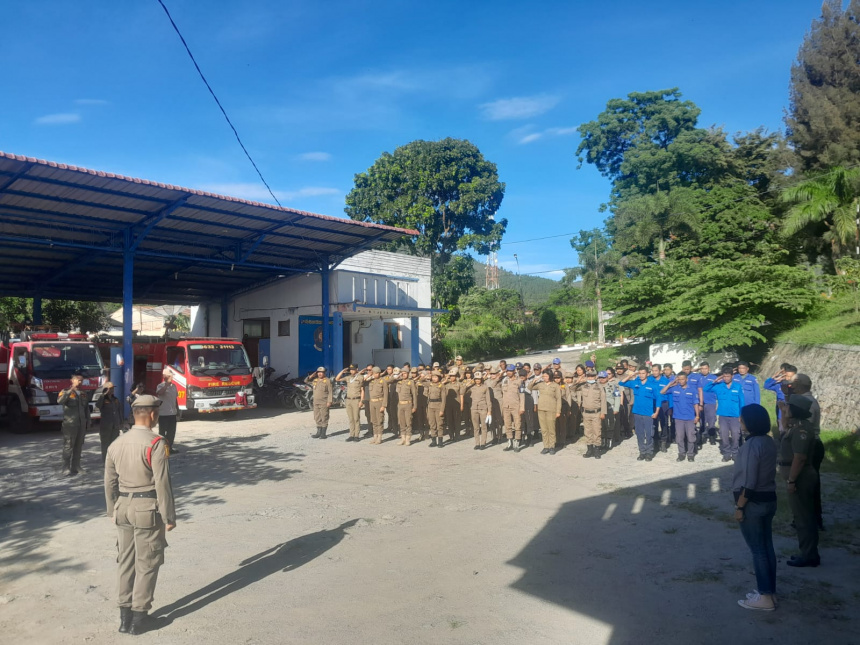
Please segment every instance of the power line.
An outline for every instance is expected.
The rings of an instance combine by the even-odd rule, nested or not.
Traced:
[[[543,237],[530,239],[511,242],[503,242],[504,245],[517,244],[550,239],[564,237],[575,235],[577,233],[568,233],[564,234],[561,234]]]

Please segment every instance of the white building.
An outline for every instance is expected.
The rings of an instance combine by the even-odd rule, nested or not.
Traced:
[[[381,251],[365,251],[345,260],[329,272],[329,312],[334,371],[353,362],[362,367],[371,362],[378,365],[429,362],[431,358],[431,263],[429,258]],[[242,339],[254,366],[261,364],[265,355],[278,374],[304,375],[323,364],[321,274],[315,273],[285,277],[237,296],[225,304],[215,303],[192,308],[191,333],[195,336],[225,336]]]

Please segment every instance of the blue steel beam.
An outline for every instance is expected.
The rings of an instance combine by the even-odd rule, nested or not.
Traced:
[[[146,220],[137,224],[145,226],[144,230],[139,234],[135,238],[131,248],[132,252],[136,251],[140,245],[158,224],[166,218],[170,216],[173,212],[185,205],[190,195],[186,195],[171,204]]]
[[[26,175],[35,164],[31,163],[26,163],[17,173],[3,173],[8,178],[0,183],[0,193],[2,193],[19,179]]]
[[[6,190],[5,194],[60,203],[69,204],[91,208],[126,213],[131,213],[144,216],[149,216],[153,214],[153,211],[120,206],[56,196],[17,190]],[[134,197],[130,195],[127,197]]]
[[[331,331],[329,323],[330,305],[330,288],[329,279],[330,273],[327,259],[325,259],[320,271],[321,279],[322,324],[323,334],[323,363],[327,370],[332,370],[331,351]]]
[[[133,369],[134,365],[133,344],[133,288],[134,254],[132,250],[132,232],[127,230],[124,235],[123,248],[122,304],[123,308],[123,341],[122,345],[123,365],[123,390],[120,394],[120,400],[124,401],[124,409],[127,417],[130,413],[130,407],[127,401],[127,397],[133,388]]]

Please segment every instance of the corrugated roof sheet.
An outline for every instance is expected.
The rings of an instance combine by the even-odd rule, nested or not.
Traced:
[[[247,289],[280,274],[318,271],[325,262],[332,265],[361,251],[379,247],[404,236],[418,235],[416,231],[316,214],[268,204],[12,154],[0,151],[0,294],[86,300],[119,300],[122,295],[122,257],[127,238],[136,244],[134,278],[135,300],[150,302],[193,302],[217,298]]]

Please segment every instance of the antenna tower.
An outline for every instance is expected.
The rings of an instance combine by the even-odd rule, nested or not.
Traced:
[[[494,290],[499,288],[499,271],[497,253],[494,251],[487,256],[485,279],[485,288],[489,290]]]

